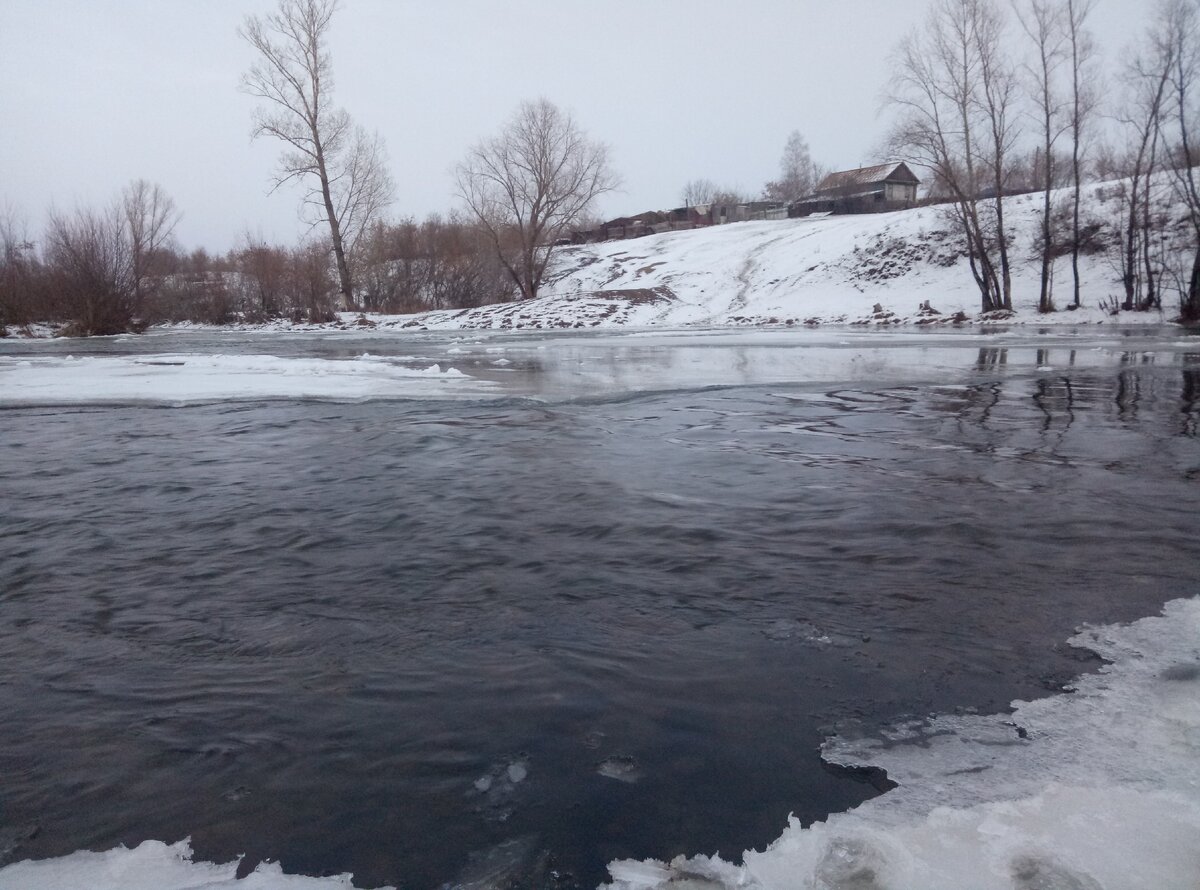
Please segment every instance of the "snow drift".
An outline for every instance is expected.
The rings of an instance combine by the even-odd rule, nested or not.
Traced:
[[[382,326],[427,329],[464,328],[588,328],[619,325],[699,325],[936,324],[979,319],[980,298],[963,251],[962,239],[943,207],[932,206],[888,213],[740,223],[557,249],[542,295],[537,300],[387,319]],[[1082,217],[1099,232],[1081,258],[1083,309],[1038,315],[1040,194],[1006,197],[1005,214],[1010,233],[1015,320],[1045,324],[1111,321],[1111,310],[1123,295],[1117,241],[1103,224],[1119,214],[1114,184],[1096,184],[1085,188]],[[1057,307],[1065,311],[1072,291],[1069,257],[1056,263],[1053,285]],[[1120,314],[1121,323],[1164,320],[1158,312]],[[1175,306],[1167,305],[1165,315],[1173,318]]]

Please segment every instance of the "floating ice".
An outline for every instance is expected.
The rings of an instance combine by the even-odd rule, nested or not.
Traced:
[[[467,793],[468,797],[477,799],[474,809],[486,820],[501,823],[507,821],[514,811],[518,796],[518,786],[528,778],[530,769],[529,762],[523,755],[509,760],[493,764],[487,773],[474,780],[471,788]]]
[[[1169,602],[1161,615],[1124,626],[1087,628],[1070,641],[1097,652],[1112,664],[1078,679],[1073,692],[1015,704],[1012,715],[939,717],[903,725],[876,737],[830,740],[824,747],[824,759],[843,766],[883,768],[899,787],[850,811],[804,828],[793,818],[781,837],[763,851],[746,851],[741,866],[709,856],[679,857],[670,863],[621,861],[610,864],[611,890],[706,888],[849,890],[1122,890],[1139,886],[1159,890],[1196,890],[1200,869],[1200,597]]]
[[[16,863],[0,869],[0,890],[347,890],[354,887],[351,874],[320,878],[284,874],[278,863],[263,863],[243,879],[237,879],[238,860],[224,864],[194,861],[190,842],[186,839],[170,845],[157,841],[146,841],[133,849],[120,847],[104,852],[79,852],[60,858]]]
[[[599,763],[596,770],[599,775],[628,784],[634,784],[641,779],[642,773],[635,759],[627,755],[615,755],[607,758]]]

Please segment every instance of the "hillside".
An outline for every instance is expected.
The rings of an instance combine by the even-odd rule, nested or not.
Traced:
[[[980,320],[978,295],[960,240],[943,207],[928,207],[884,214],[742,223],[559,249],[539,300],[381,320],[381,326],[420,328],[582,328],[615,325],[776,325],[936,323]],[[1099,224],[1092,253],[1081,258],[1083,309],[1040,315],[1036,312],[1039,269],[1035,248],[1040,222],[1040,195],[1013,196],[1004,202],[1011,234],[1015,315],[1010,321],[1042,324],[1114,321],[1110,311],[1122,294],[1115,232],[1108,223],[1119,215],[1114,185],[1090,185],[1085,195],[1084,221]],[[1060,311],[1071,301],[1070,257],[1061,257],[1055,264],[1054,295]],[[1173,297],[1162,313],[1121,313],[1120,323],[1159,322],[1175,317]],[[933,311],[920,309],[927,300]]]

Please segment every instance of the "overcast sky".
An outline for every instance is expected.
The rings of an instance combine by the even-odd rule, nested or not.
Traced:
[[[785,139],[796,128],[808,139],[815,160],[840,170],[873,161],[885,127],[879,98],[887,80],[887,56],[899,36],[924,17],[924,0],[416,0],[345,0],[329,35],[336,80],[335,99],[360,123],[384,135],[397,188],[393,215],[423,215],[455,206],[451,169],[471,143],[496,131],[521,100],[543,96],[570,111],[592,136],[608,143],[624,189],[606,198],[599,210],[608,216],[676,206],[684,182],[702,176],[755,194],[776,172]],[[36,237],[48,205],[100,204],[138,177],[162,184],[185,214],[177,232],[183,247],[227,251],[244,232],[289,242],[302,233],[296,188],[267,193],[279,145],[249,138],[254,100],[238,91],[239,78],[254,56],[235,31],[246,15],[270,12],[276,0],[0,0],[0,205],[22,214]],[[1094,29],[1111,62],[1141,29],[1148,0],[1098,0]]]

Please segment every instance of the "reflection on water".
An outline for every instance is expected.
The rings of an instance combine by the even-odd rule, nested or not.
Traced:
[[[1200,367],[1200,355],[1187,357],[1195,363],[1183,368],[1183,381],[1181,397],[1181,411],[1182,415],[1181,434],[1195,438],[1197,434],[1197,416],[1200,411]]]
[[[1080,623],[1135,619],[1195,590],[1200,464],[1195,442],[1200,368],[1194,354],[1162,349],[1153,362],[1064,345],[951,346],[933,383],[910,378],[924,347],[822,346],[900,371],[897,379],[820,385],[762,380],[808,357],[760,347],[641,347],[603,356],[581,339],[539,358],[536,342],[503,343],[543,397],[584,361],[604,369],[589,401],[218,405],[187,409],[101,408],[5,410],[0,515],[0,660],[0,821],[20,834],[19,858],[191,835],[201,858],[279,858],[291,872],[356,872],[359,883],[431,888],[487,870],[502,855],[515,886],[594,886],[609,859],[738,850],[774,839],[790,811],[811,822],[876,792],[822,768],[816,749],[828,727],[850,718],[890,722],[902,714],[997,708],[1062,684],[1084,666],[1061,642]],[[740,369],[760,386],[613,397],[602,375],[678,380],[690,365]]]

